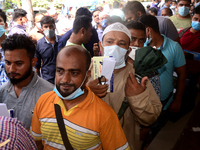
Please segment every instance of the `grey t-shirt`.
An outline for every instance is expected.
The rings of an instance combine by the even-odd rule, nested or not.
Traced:
[[[156,16],[157,20],[158,20],[159,26],[160,34],[163,34],[167,37],[173,40],[176,40],[174,39],[178,38],[179,34],[178,36],[178,32],[176,28],[170,19],[160,16]]]
[[[8,109],[13,109],[14,111],[14,117],[17,117],[17,119],[25,124],[26,128],[30,128],[31,124],[33,111],[37,101],[41,95],[49,91],[53,90],[54,85],[45,80],[41,78],[34,72],[34,75],[30,83],[25,87],[23,87],[21,93],[18,99],[14,90],[14,86],[12,85],[10,81],[6,84],[0,87],[0,103],[4,103],[6,104]]]

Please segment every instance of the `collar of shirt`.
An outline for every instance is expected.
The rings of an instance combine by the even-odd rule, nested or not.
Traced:
[[[25,87],[22,88],[30,88],[35,86],[38,82],[39,78],[36,72],[33,71],[33,77],[29,84]],[[9,81],[11,80],[9,80],[6,87],[5,87],[8,91],[9,92],[10,92],[13,86],[13,84]]]
[[[56,34],[55,35],[56,38],[55,41],[58,42],[58,38]],[[45,35],[44,37],[46,42],[49,43],[51,43],[46,39]]]

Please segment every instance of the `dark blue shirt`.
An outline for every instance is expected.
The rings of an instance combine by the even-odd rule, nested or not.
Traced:
[[[37,58],[38,59],[36,64],[35,67],[36,68],[38,69],[41,68],[42,78],[43,78],[53,84],[54,84],[55,75],[56,65],[56,59],[58,52],[58,40],[62,37],[58,36],[57,35],[54,45],[52,43],[48,42],[46,38],[44,37],[37,41],[36,52],[36,54],[35,54]],[[42,68],[41,65],[41,59],[42,61]]]
[[[92,35],[90,41],[86,44],[84,44],[85,48],[89,51],[92,57],[94,56],[93,47],[94,43],[98,43],[99,41],[97,32],[93,26],[92,33]],[[58,51],[59,51],[64,47],[65,47],[67,41],[70,37],[72,33],[72,29],[70,30],[63,35],[60,39],[58,43]]]

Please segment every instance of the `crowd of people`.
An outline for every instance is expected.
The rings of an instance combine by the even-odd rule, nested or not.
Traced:
[[[194,55],[200,54],[200,2],[196,0],[192,3],[188,0],[167,0],[163,3],[157,0],[153,0],[151,6],[144,7],[139,1],[129,1],[123,5],[115,1],[111,10],[105,1],[103,6],[97,6],[92,12],[86,7],[78,7],[74,18],[64,4],[61,12],[62,18],[53,9],[45,14],[39,13],[35,15],[34,22],[35,26],[30,32],[26,32],[27,12],[22,9],[15,9],[12,15],[12,21],[7,36],[5,32],[8,26],[6,21],[7,17],[4,11],[0,10],[0,103],[5,103],[8,109],[13,111],[14,118],[0,116],[0,126],[1,132],[0,141],[4,149],[100,149],[110,150],[114,149],[125,150],[144,150],[170,118],[170,114],[180,115],[194,108],[195,104],[194,100],[197,94],[200,71],[200,63]],[[113,92],[107,92],[109,86],[105,78],[94,78],[95,67],[92,59],[100,56],[115,58],[115,65],[113,75]],[[122,111],[121,117],[117,114]]]

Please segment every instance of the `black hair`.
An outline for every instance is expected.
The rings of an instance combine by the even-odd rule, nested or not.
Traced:
[[[13,18],[14,21],[20,17],[24,17],[28,14],[27,13],[24,9],[14,9]]]
[[[114,1],[113,4],[113,8],[119,8],[119,2],[118,1]]]
[[[145,25],[145,27],[149,27],[153,29],[156,33],[160,33],[159,28],[159,26],[158,21],[156,17],[152,15],[141,15],[138,19],[139,21]]]
[[[123,23],[122,19],[118,16],[114,16],[116,15],[109,17],[108,16],[107,22],[108,24],[112,24],[118,22],[122,23],[123,25]]]
[[[84,7],[80,7],[76,12],[75,18],[79,16],[80,16],[84,15],[92,18],[92,14],[89,10],[89,9]]]
[[[7,51],[12,51],[16,49],[24,49],[26,50],[28,55],[31,61],[33,59],[35,54],[36,48],[34,43],[36,42],[34,41],[33,41],[31,37],[27,36],[24,34],[17,34],[17,33],[7,37],[1,44],[2,48],[4,52]]]
[[[175,2],[177,5],[177,1],[174,0],[171,2]]]
[[[129,29],[133,29],[145,31],[144,32],[146,35],[146,30],[145,25],[140,22],[135,20],[130,20],[132,21],[126,22],[126,27]]]
[[[85,16],[81,15],[83,16],[77,16],[74,21],[73,26],[73,33],[77,34],[81,28],[83,28],[87,30],[89,29],[87,28],[89,28],[91,24],[92,18],[88,17],[89,16]]]
[[[94,11],[92,11],[92,15],[97,11],[101,11],[97,8],[96,7]]]
[[[191,5],[191,0],[177,0],[177,4],[178,3],[181,1],[188,1]]]
[[[157,17],[158,10],[154,7],[152,7],[148,10],[152,12],[150,13],[154,13]]]
[[[147,9],[150,8],[150,5],[147,5],[146,7]]]
[[[6,16],[5,12],[1,9],[0,10],[0,15],[3,19],[4,23],[6,23]]]
[[[200,14],[200,5],[196,7],[193,9],[193,15],[196,14]]]
[[[100,6],[95,7],[100,10],[100,11],[104,9],[102,8],[104,7]]]
[[[171,0],[165,0],[165,3],[167,3]]]
[[[41,22],[41,26],[43,26],[43,24],[47,24],[52,23],[55,25],[55,21],[53,17],[49,16],[45,16],[41,19],[40,24]]]
[[[146,14],[145,8],[144,7],[140,2],[136,1],[128,1],[128,2],[124,8],[123,9],[123,10],[125,14],[129,11],[133,14],[135,14],[136,16],[136,14],[139,10],[142,14]]]
[[[174,15],[173,14],[171,9],[169,8],[163,8],[162,10],[167,10],[169,15],[170,16]],[[162,12],[163,11],[161,11],[161,12]]]

